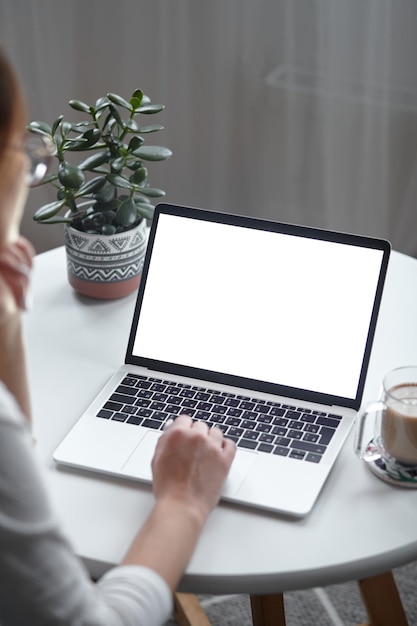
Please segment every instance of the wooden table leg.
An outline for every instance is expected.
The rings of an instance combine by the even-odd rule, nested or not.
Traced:
[[[282,593],[277,594],[263,595],[250,595],[253,626],[285,626],[286,622],[285,619],[284,598]]]
[[[194,594],[178,593],[174,593],[174,618],[179,626],[212,626],[204,610],[201,606],[197,598]]]
[[[408,622],[404,611],[392,571],[387,573],[358,581],[359,588],[370,620],[370,626],[408,626]]]

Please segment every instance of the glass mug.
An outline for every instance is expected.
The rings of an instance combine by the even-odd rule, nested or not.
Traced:
[[[382,396],[380,401],[369,404],[357,418],[355,446],[355,453],[366,462],[382,461],[388,474],[397,477],[403,473],[412,471],[412,476],[417,468],[417,366],[409,366],[395,369],[388,373],[383,380]],[[372,418],[374,422],[374,436],[372,441],[363,442],[367,424]]]

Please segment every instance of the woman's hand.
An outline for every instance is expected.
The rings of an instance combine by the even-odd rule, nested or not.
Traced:
[[[219,500],[222,487],[231,466],[236,450],[235,445],[231,440],[224,438],[222,431],[218,427],[209,428],[204,422],[193,422],[189,416],[180,416],[165,431],[158,442],[152,464],[154,493],[157,501],[166,500],[181,502],[185,505],[189,505],[200,514],[203,523],[212,509],[216,506]]]
[[[33,261],[34,251],[33,247],[29,241],[23,237],[19,236],[14,242],[5,244],[0,250],[0,323],[17,312],[26,309],[26,299],[29,286],[30,276]]]
[[[149,516],[137,535],[123,560],[123,564],[137,564],[151,568],[166,580],[172,591],[175,589],[191,557],[209,514],[218,502],[223,484],[232,463],[236,449],[232,441],[224,438],[220,429],[216,427],[209,429],[203,422],[193,422],[189,416],[180,416],[164,432],[159,439],[152,463],[153,477],[153,486],[156,502]]]

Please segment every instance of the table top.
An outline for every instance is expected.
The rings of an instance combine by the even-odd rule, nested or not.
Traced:
[[[83,559],[93,576],[99,576],[120,560],[153,505],[152,488],[136,482],[56,468],[52,460],[52,452],[95,395],[123,361],[136,295],[113,301],[92,301],[75,293],[67,282],[65,250],[61,247],[36,256],[33,285],[33,310],[25,316],[25,323],[36,448],[55,509],[76,552]],[[181,590],[196,593],[241,593],[262,594],[320,586],[371,576],[417,559],[417,529],[415,518],[417,491],[388,485],[373,475],[354,454],[351,433],[310,515],[301,521],[221,502],[210,517],[181,584]],[[364,402],[377,399],[382,378],[386,372],[397,366],[417,364],[417,260],[393,251],[390,261],[364,394]]]

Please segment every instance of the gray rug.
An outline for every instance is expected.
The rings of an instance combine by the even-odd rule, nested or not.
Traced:
[[[351,582],[327,587],[310,590],[285,593],[284,597],[287,626],[349,626],[362,623],[367,621],[367,615],[363,605],[358,587],[355,582]],[[199,600],[213,626],[252,626],[249,597],[245,595],[221,596],[199,595]],[[410,626],[417,626],[417,563],[411,564],[394,570],[395,578]],[[171,619],[165,626],[175,626],[175,622]]]

